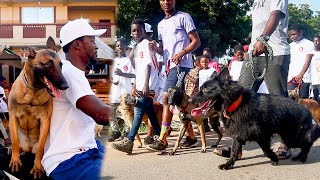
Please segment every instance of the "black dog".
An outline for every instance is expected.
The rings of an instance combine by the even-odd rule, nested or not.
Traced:
[[[189,98],[185,92],[179,87],[175,86],[173,86],[168,89],[168,102],[170,106],[170,110],[173,114],[174,105],[175,106],[179,109],[180,113],[180,117],[181,125],[180,132],[175,145],[173,149],[169,154],[170,155],[174,155],[185,132],[187,127],[187,121],[192,121],[196,122],[199,127],[202,143],[202,147],[201,152],[206,152],[206,144],[205,133],[203,125],[203,119],[208,118],[209,116],[211,126],[217,134],[218,135],[218,139],[212,147],[216,147],[219,143],[221,140],[222,136],[223,136],[218,127],[219,125],[219,115],[217,111],[213,109],[209,110],[211,111],[206,111],[206,115],[203,115],[201,109],[197,108],[196,110],[192,110],[196,108],[196,104],[190,103],[188,102],[188,98]],[[202,114],[202,116],[197,116],[197,118],[193,118],[192,114],[196,114],[198,115]]]
[[[221,117],[228,131],[233,139],[230,160],[225,164],[219,165],[219,168],[226,170],[232,168],[236,160],[237,156],[242,144],[248,141],[256,141],[262,149],[265,155],[271,159],[273,165],[277,165],[279,160],[277,156],[270,148],[270,142],[273,134],[278,134],[289,148],[300,148],[301,152],[297,156],[292,158],[293,161],[298,161],[305,162],[310,149],[314,142],[320,135],[320,129],[316,126],[312,124],[312,115],[308,109],[292,101],[291,99],[274,95],[262,94],[257,94],[237,84],[237,82],[231,81],[228,70],[225,68],[221,73],[203,84],[198,93],[190,101],[197,103],[201,103],[205,102],[205,109],[216,108],[222,113]]]

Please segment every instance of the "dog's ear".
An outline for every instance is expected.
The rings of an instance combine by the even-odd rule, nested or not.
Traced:
[[[36,55],[35,49],[33,48],[29,48],[29,54],[28,59],[34,59]]]
[[[214,71],[211,75],[209,79],[213,79],[214,78],[218,75],[216,71]]]
[[[46,48],[54,51],[57,52],[57,47],[54,40],[51,36],[49,36],[46,43]]]
[[[219,75],[217,76],[220,82],[226,82],[231,80],[231,77],[229,73],[228,68],[223,68]]]

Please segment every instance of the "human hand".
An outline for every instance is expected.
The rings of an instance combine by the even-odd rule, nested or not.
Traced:
[[[182,59],[183,55],[182,56],[181,52],[178,53],[173,55],[171,59],[171,61],[177,65],[179,65]]]
[[[145,97],[149,96],[149,86],[147,85],[145,85],[142,90],[143,96]]]
[[[298,82],[301,82],[303,78],[303,75],[302,74],[299,74],[293,78]]]
[[[254,47],[253,52],[253,56],[258,56],[264,53],[265,49],[265,46],[262,42],[258,41],[254,44],[253,49]]]
[[[150,41],[149,42],[149,46],[151,50],[155,50],[155,49],[157,46],[157,42],[154,40]]]
[[[136,97],[138,95],[137,90],[136,88],[133,88],[131,94],[132,96]]]

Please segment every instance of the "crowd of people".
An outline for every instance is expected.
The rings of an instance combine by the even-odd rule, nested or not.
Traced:
[[[234,47],[234,54],[227,66],[231,76],[234,81],[238,81],[239,84],[256,92],[273,94],[288,97],[288,90],[301,86],[300,93],[301,98],[308,98],[312,95],[317,100],[319,93],[318,59],[319,39],[316,35],[312,42],[304,38],[302,29],[299,24],[292,24],[288,30],[289,19],[288,10],[288,1],[284,0],[279,1],[265,1],[257,0],[253,2],[252,13],[252,37],[250,45],[243,45],[239,44]],[[194,58],[191,53],[195,51],[201,44],[197,31],[191,16],[187,13],[176,10],[175,5],[176,1],[172,0],[166,1],[160,0],[160,4],[165,16],[158,24],[158,43],[145,34],[145,39],[148,39],[149,43],[145,48],[149,49],[151,56],[144,56],[143,52],[137,51],[134,47],[131,51],[132,56],[128,57],[132,63],[148,58],[148,68],[155,64],[154,59],[161,58],[160,63],[157,64],[159,77],[165,77],[165,81],[161,80],[161,88],[152,88],[159,97],[162,97],[161,101],[154,99],[154,101],[163,103],[163,110],[160,136],[157,130],[152,139],[153,143],[146,149],[159,151],[167,149],[167,138],[171,130],[170,126],[173,114],[169,111],[168,98],[168,89],[172,86],[176,86],[178,80],[177,76],[183,72],[185,77],[183,77],[182,86],[189,98],[196,93],[204,82],[209,79],[214,72],[219,73],[221,68],[226,67],[218,63],[218,59],[212,57],[212,50],[208,47],[203,49],[203,54]],[[265,62],[265,43],[269,44],[273,50],[273,60],[268,62],[268,70],[262,79],[256,79],[252,74],[259,76],[263,73]],[[112,147],[118,150],[126,152],[132,152],[134,137],[128,140],[126,139],[118,143],[113,143]],[[277,152],[279,159],[287,159],[290,155],[290,151],[285,144],[281,144]],[[188,146],[192,145],[196,142],[193,130],[187,129],[187,135],[182,146]],[[143,25],[141,22],[141,36],[151,29],[149,24]],[[224,152],[231,149],[225,148],[215,151],[218,155],[229,154]],[[149,87],[145,86],[141,96],[148,96],[146,89],[151,90],[149,83]],[[150,76],[138,80],[139,83],[145,83],[144,86]],[[248,53],[252,53],[254,60],[251,65]],[[134,24],[131,24],[131,34],[133,38],[136,32],[133,30]],[[114,83],[113,87],[117,87],[117,92],[122,91],[120,86]],[[119,137],[111,133],[111,140]],[[133,91],[137,91],[135,85],[131,86]],[[119,75],[118,67],[115,71],[115,75]],[[292,43],[288,43],[288,33]],[[310,86],[314,91],[310,94]],[[210,127],[208,126],[206,131],[210,131]],[[139,47],[141,42],[136,42]],[[147,80],[144,82],[140,80],[145,79]],[[115,59],[115,64],[119,61]]]

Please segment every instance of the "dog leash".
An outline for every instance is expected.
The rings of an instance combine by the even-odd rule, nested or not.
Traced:
[[[246,68],[240,75],[239,80],[241,79],[244,73],[248,67],[251,67],[252,75],[255,80],[263,80],[266,73],[268,69],[268,62],[273,60],[273,52],[272,47],[261,37],[257,37],[259,38],[255,39],[263,44],[264,44],[265,48],[264,55],[265,53],[265,63],[263,71],[261,75],[259,76],[258,77],[255,73],[254,65],[253,62],[256,57],[254,59],[253,54],[253,50],[252,50],[248,53],[249,57],[248,56],[249,60],[250,61],[245,64]]]
[[[299,90],[300,89],[302,85],[303,81],[304,80],[302,80],[298,82],[295,77],[291,79],[288,83],[290,85],[299,85],[297,86]]]

